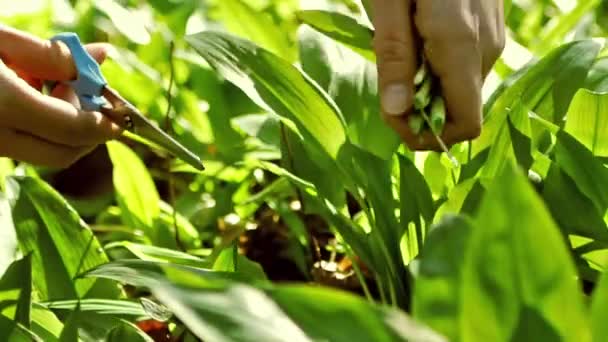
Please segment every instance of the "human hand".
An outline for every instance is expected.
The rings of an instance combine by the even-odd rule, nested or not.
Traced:
[[[419,41],[433,74],[440,80],[442,94],[445,100],[447,109],[447,119],[441,139],[448,145],[475,138],[481,134],[482,122],[482,104],[481,91],[484,80],[503,51],[505,42],[503,0],[372,0],[375,30],[374,45],[377,56],[380,94],[384,119],[401,137],[411,150],[440,150],[438,143],[430,131],[415,135],[409,127],[407,117],[412,112],[414,84],[413,80],[420,63]]]
[[[121,128],[99,112],[80,111],[79,100],[71,87],[58,83],[49,96],[42,94],[40,90],[45,80],[64,81],[75,79],[77,74],[69,49],[62,43],[39,39],[20,31],[0,25],[0,155],[41,166],[66,168],[91,151],[98,145],[119,136],[122,132]],[[103,63],[111,46],[104,44],[88,44],[85,48],[98,63]]]

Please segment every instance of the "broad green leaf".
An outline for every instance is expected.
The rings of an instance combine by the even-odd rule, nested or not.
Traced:
[[[400,190],[401,212],[401,225],[405,226],[411,222],[418,221],[420,215],[428,223],[432,222],[434,214],[433,200],[431,192],[423,176],[412,161],[400,155],[398,157],[400,168]]]
[[[599,49],[599,44],[589,40],[583,40],[566,44],[552,51],[540,60],[527,67],[527,71],[521,75],[506,89],[500,89],[501,93],[492,103],[491,107],[487,108],[487,114],[484,120],[484,127],[481,135],[473,145],[473,156],[492,145],[506,122],[506,118],[509,112],[507,108],[512,108],[518,101],[524,109],[533,110],[541,117],[555,123],[560,123],[567,111],[571,101],[575,94],[584,84],[588,71],[592,66]],[[545,98],[545,107],[537,108]],[[519,126],[514,126],[521,130]]]
[[[127,300],[92,299],[84,299],[82,300],[69,300],[45,302],[37,303],[41,306],[50,310],[73,310],[80,304],[80,312],[94,312],[102,315],[133,316],[139,318],[147,318],[146,311],[143,309],[142,304]]]
[[[431,328],[455,341],[460,340],[462,323],[468,318],[463,315],[463,303],[462,292],[464,288],[463,273],[465,264],[463,258],[466,254],[473,229],[473,224],[468,217],[447,215],[430,231],[418,259],[414,262],[417,272],[414,288],[413,307],[413,314],[416,319],[426,324]]]
[[[460,338],[464,340],[527,340],[557,336],[566,341],[589,341],[590,333],[573,262],[570,258],[565,242],[550,215],[526,179],[515,166],[507,165],[486,193],[479,209],[468,249],[465,254],[462,296],[462,321]]]
[[[526,135],[522,132],[518,130],[512,122],[511,117],[507,118],[509,133],[512,143],[512,148],[518,164],[525,170],[529,170],[533,163],[533,159],[531,149],[531,139]]]
[[[603,341],[608,334],[608,327],[605,322],[608,318],[608,273],[604,273],[596,287],[593,294],[591,308],[591,321],[593,337],[593,341],[598,342]]]
[[[155,286],[160,282],[170,281],[174,283],[205,288],[223,288],[228,282],[233,281],[244,282],[252,284],[266,284],[266,281],[260,281],[259,278],[252,278],[248,275],[243,273],[214,271],[207,269],[163,262],[155,262],[139,260],[120,260],[101,265],[81,275],[87,278],[105,278],[136,286],[149,288]]]
[[[3,194],[0,191],[0,270],[0,277],[14,260],[16,260],[20,253],[19,250],[19,246],[12,217],[10,204]]]
[[[156,238],[156,245],[173,249],[178,249],[177,238],[178,238],[183,249],[192,249],[200,247],[200,234],[190,221],[179,212],[178,211],[174,212],[174,208],[169,204],[161,200],[158,205],[160,209],[160,216],[155,220],[154,227]],[[178,232],[176,233],[176,227]]]
[[[531,154],[531,142],[529,137],[531,129],[528,116],[528,112],[522,102],[517,100],[513,104],[511,109],[504,110],[508,112],[506,119],[506,123],[502,125],[494,143],[490,148],[490,152],[482,170],[481,177],[485,179],[494,179],[499,171],[503,168],[505,164],[511,161],[516,161],[527,170],[533,162]]]
[[[602,94],[608,93],[608,57],[604,56],[597,59],[588,74],[583,88],[595,93]]]
[[[246,276],[247,278],[254,279],[267,280],[265,273],[261,266],[256,262],[250,260],[238,252],[238,249],[232,248],[225,248],[217,257],[213,266],[213,270],[223,272],[234,272]]]
[[[346,197],[344,189],[343,179],[339,173],[334,168],[324,169],[318,165],[317,160],[306,152],[308,143],[297,134],[281,126],[281,142],[282,166],[293,174],[302,178],[314,184],[320,196],[326,198],[338,207],[343,207],[346,202]],[[309,203],[304,203],[305,207]]]
[[[106,250],[114,248],[125,248],[138,258],[142,260],[173,263],[197,267],[203,267],[207,265],[206,261],[190,254],[165,248],[148,245],[140,244],[128,241],[123,241],[119,242],[113,242],[105,246]]]
[[[437,211],[435,215],[435,221],[442,219],[444,215],[449,214],[456,214],[460,213],[467,198],[469,194],[476,185],[479,184],[479,180],[475,178],[470,178],[465,180],[454,186],[448,194],[447,200],[441,204]]]
[[[543,183],[542,196],[553,217],[564,231],[564,233],[574,234],[594,239],[608,243],[608,228],[603,219],[603,215],[596,208],[591,200],[587,197],[577,188],[576,183],[555,164],[552,165]]]
[[[260,48],[249,42],[224,33],[216,32],[204,32],[189,36],[187,40],[194,48],[202,56],[216,69],[231,82],[238,86],[253,100],[261,107],[270,109],[276,113],[294,122],[300,133],[309,141],[308,145],[315,146],[316,157],[322,158],[321,150],[335,159],[346,138],[343,120],[338,110],[328,97],[308,78],[293,66],[264,49]]]
[[[605,138],[608,136],[608,94],[598,94],[585,89],[580,89],[573,99],[567,114],[566,119],[565,131],[571,135],[584,145],[596,156],[608,157],[608,139]]]
[[[337,104],[344,116],[347,126],[348,136],[352,143],[386,160],[390,159],[402,141],[399,137],[382,119],[379,102],[376,65],[310,28],[303,26],[298,33],[302,68],[309,75],[325,90]]]
[[[12,212],[20,247],[23,253],[32,253],[33,277],[34,288],[42,300],[81,298],[94,296],[100,298],[115,298],[120,295],[120,290],[113,282],[90,279],[75,280],[76,275],[96,266],[106,263],[108,259],[96,238],[86,224],[80,219],[78,215],[58,193],[40,179],[25,177],[13,177],[9,183]]]
[[[5,316],[0,315],[0,340],[4,341],[15,342],[42,342],[42,340],[32,332],[18,323],[11,320]]]
[[[271,15],[252,7],[250,1],[238,0],[215,0],[215,5],[219,11],[218,16],[229,31],[254,42],[260,46],[281,57],[287,60],[291,60],[294,55],[291,50],[288,39],[289,37],[281,27],[274,22]]]
[[[365,58],[372,62],[376,60],[372,44],[373,34],[373,30],[359,22],[354,18],[340,13],[320,10],[304,10],[296,13],[298,19],[302,22],[309,25],[320,32],[333,39],[347,46]]]
[[[288,317],[275,302],[264,293],[246,285],[232,285],[223,290],[215,291],[206,291],[199,289],[186,289],[167,284],[159,284],[152,289],[153,295],[170,308],[179,319],[200,339],[219,342],[226,341],[288,341],[292,342],[307,341],[312,341],[299,326]]]
[[[58,340],[64,325],[53,312],[41,306],[37,303],[33,304],[31,314],[31,330],[45,342],[54,342]]]
[[[114,185],[118,202],[122,210],[123,219],[125,224],[135,229],[143,230],[152,241],[156,241],[155,233],[152,229],[155,221],[159,217],[160,213],[159,205],[160,199],[153,180],[149,172],[144,164],[134,151],[122,143],[117,141],[112,141],[107,143],[108,151],[114,167],[113,176]]]
[[[170,307],[195,335],[204,340],[223,341],[316,341],[320,340],[343,341],[406,341],[444,341],[439,337],[417,324],[403,318],[405,315],[386,309],[376,307],[353,295],[322,288],[299,286],[276,287],[265,292],[245,285],[233,285],[221,291],[205,291],[181,288],[165,284],[153,290],[154,295]],[[405,336],[398,334],[406,330]],[[359,329],[352,329],[354,323]]]
[[[0,279],[0,305],[1,313],[9,318],[25,327],[29,328],[31,319],[30,314],[31,310],[32,290],[32,259],[30,254],[23,258],[12,263]]]
[[[572,178],[582,193],[593,201],[599,213],[603,216],[608,206],[608,193],[604,191],[608,186],[608,171],[598,159],[581,143],[564,131],[560,131],[557,135],[557,143],[555,147],[555,160],[562,170]]]
[[[340,341],[444,341],[443,337],[410,318],[402,312],[395,309],[376,306],[359,297],[346,292],[328,288],[299,285],[289,285],[277,287],[268,291],[269,295],[293,321],[297,323],[313,340]],[[351,329],[354,325],[358,329]]]

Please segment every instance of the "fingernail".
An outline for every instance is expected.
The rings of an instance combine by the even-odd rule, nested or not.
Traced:
[[[387,114],[394,115],[402,115],[407,109],[409,105],[408,100],[408,90],[406,86],[401,84],[393,84],[386,87],[383,94],[382,99],[382,105],[384,110]]]

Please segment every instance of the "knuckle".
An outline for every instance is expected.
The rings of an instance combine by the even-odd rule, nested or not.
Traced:
[[[407,40],[394,33],[388,33],[381,36],[374,37],[373,45],[377,55],[379,66],[387,63],[404,61],[408,58],[410,53]]]
[[[60,69],[62,74],[66,76],[66,78],[72,79],[76,77],[75,73],[75,67],[71,57],[71,53],[68,47],[63,43],[56,41],[47,41],[47,49],[49,56],[48,56],[50,63]]]

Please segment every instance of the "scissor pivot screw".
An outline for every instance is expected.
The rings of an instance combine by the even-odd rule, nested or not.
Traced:
[[[129,115],[125,115],[124,118],[125,124],[128,130],[133,128],[133,123],[132,119]]]

